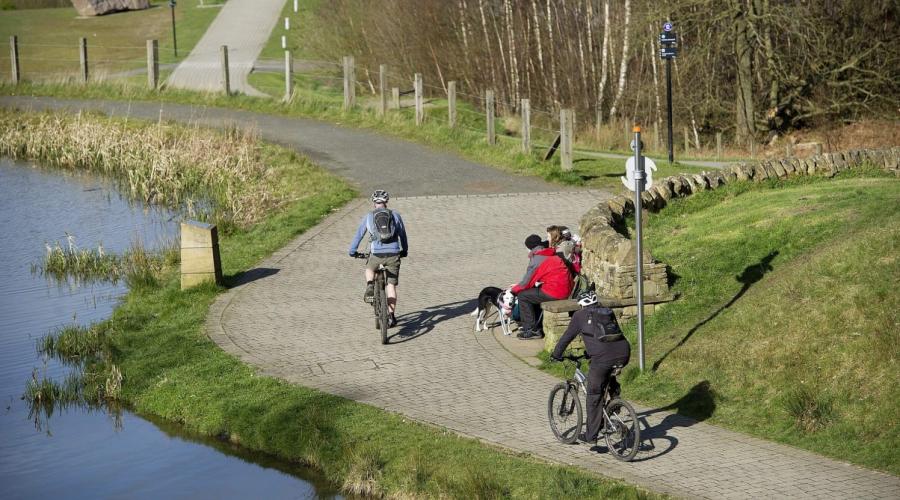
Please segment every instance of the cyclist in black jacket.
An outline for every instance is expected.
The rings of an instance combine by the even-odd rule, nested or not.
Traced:
[[[603,422],[601,409],[604,388],[614,365],[627,365],[630,357],[630,345],[619,328],[612,310],[600,305],[596,294],[592,289],[578,295],[578,303],[584,308],[575,312],[568,328],[556,345],[550,359],[561,362],[564,351],[580,332],[582,336],[590,362],[587,387],[587,427],[585,433],[578,437],[584,442],[591,443],[596,442]],[[618,389],[611,388],[610,395],[616,394]]]

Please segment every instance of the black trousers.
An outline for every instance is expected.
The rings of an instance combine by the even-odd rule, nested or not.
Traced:
[[[519,302],[522,331],[534,330],[532,331],[542,332],[542,326],[539,324],[535,325],[535,320],[538,316],[540,311],[540,304],[544,302],[560,300],[544,293],[539,288],[530,288],[520,292],[517,296]]]
[[[622,359],[607,361],[591,360],[587,383],[586,412],[587,410],[587,428],[585,433],[585,437],[590,440],[596,439],[603,424],[602,412],[603,396],[606,385],[610,378],[609,376],[614,365],[627,363],[629,357],[623,357]]]

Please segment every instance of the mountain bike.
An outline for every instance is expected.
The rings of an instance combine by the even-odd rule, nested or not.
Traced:
[[[548,417],[551,430],[559,441],[566,444],[572,444],[577,440],[585,423],[580,393],[586,396],[586,375],[580,370],[579,361],[588,357],[583,356],[564,356],[564,360],[569,360],[575,362],[575,371],[572,377],[556,385],[551,391],[548,402]],[[604,391],[602,408],[603,426],[601,433],[605,439],[610,453],[617,459],[628,462],[634,458],[640,445],[640,429],[637,415],[631,404],[620,398],[610,396],[609,389],[615,379],[621,372],[623,366],[614,366]]]
[[[387,344],[387,334],[390,323],[390,315],[385,287],[387,280],[387,269],[382,265],[379,266],[375,272],[374,287],[374,292],[372,304],[376,320],[376,329],[380,330],[382,344]],[[369,253],[361,254],[357,253],[355,258],[368,259]]]

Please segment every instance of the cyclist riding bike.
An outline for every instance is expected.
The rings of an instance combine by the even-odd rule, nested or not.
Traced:
[[[603,421],[601,409],[604,390],[614,365],[626,366],[630,357],[630,345],[617,324],[613,311],[599,304],[597,295],[592,289],[578,295],[578,302],[583,308],[575,312],[566,331],[558,342],[550,357],[555,361],[562,361],[564,351],[580,332],[582,336],[587,353],[590,358],[586,403],[587,417],[587,430],[578,438],[583,442],[596,443]],[[616,397],[618,393],[618,385],[616,381],[616,387],[610,387],[610,397]]]
[[[369,304],[373,301],[375,272],[382,264],[386,270],[387,282],[385,287],[390,315],[390,328],[396,325],[395,313],[397,301],[397,290],[401,260],[407,256],[408,248],[407,236],[403,220],[397,211],[388,209],[389,193],[383,190],[375,190],[372,196],[373,209],[364,216],[350,245],[348,253],[352,257],[358,256],[358,247],[363,237],[367,232],[370,238],[368,257],[365,270],[366,286],[363,300]]]

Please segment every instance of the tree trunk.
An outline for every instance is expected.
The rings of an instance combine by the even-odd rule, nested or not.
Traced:
[[[604,5],[604,22],[603,20],[604,32],[601,53],[601,77],[597,92],[596,126],[598,133],[603,121],[603,114],[602,109],[604,92],[608,76],[608,65],[609,53],[610,33],[611,29],[610,22],[610,17],[609,0],[605,0]]]
[[[610,112],[610,120],[614,119],[618,105],[624,91],[627,75],[629,40],[629,33],[630,15],[631,11],[630,6],[630,0],[625,0],[625,11],[624,30],[623,43],[622,58],[620,62],[620,67],[618,87]]]
[[[745,5],[739,1],[737,5],[737,11],[733,22],[736,70],[736,90],[735,143],[740,144],[745,144],[747,140],[754,136],[756,131],[754,118],[755,114],[752,82],[753,74],[753,51],[750,38]]]

